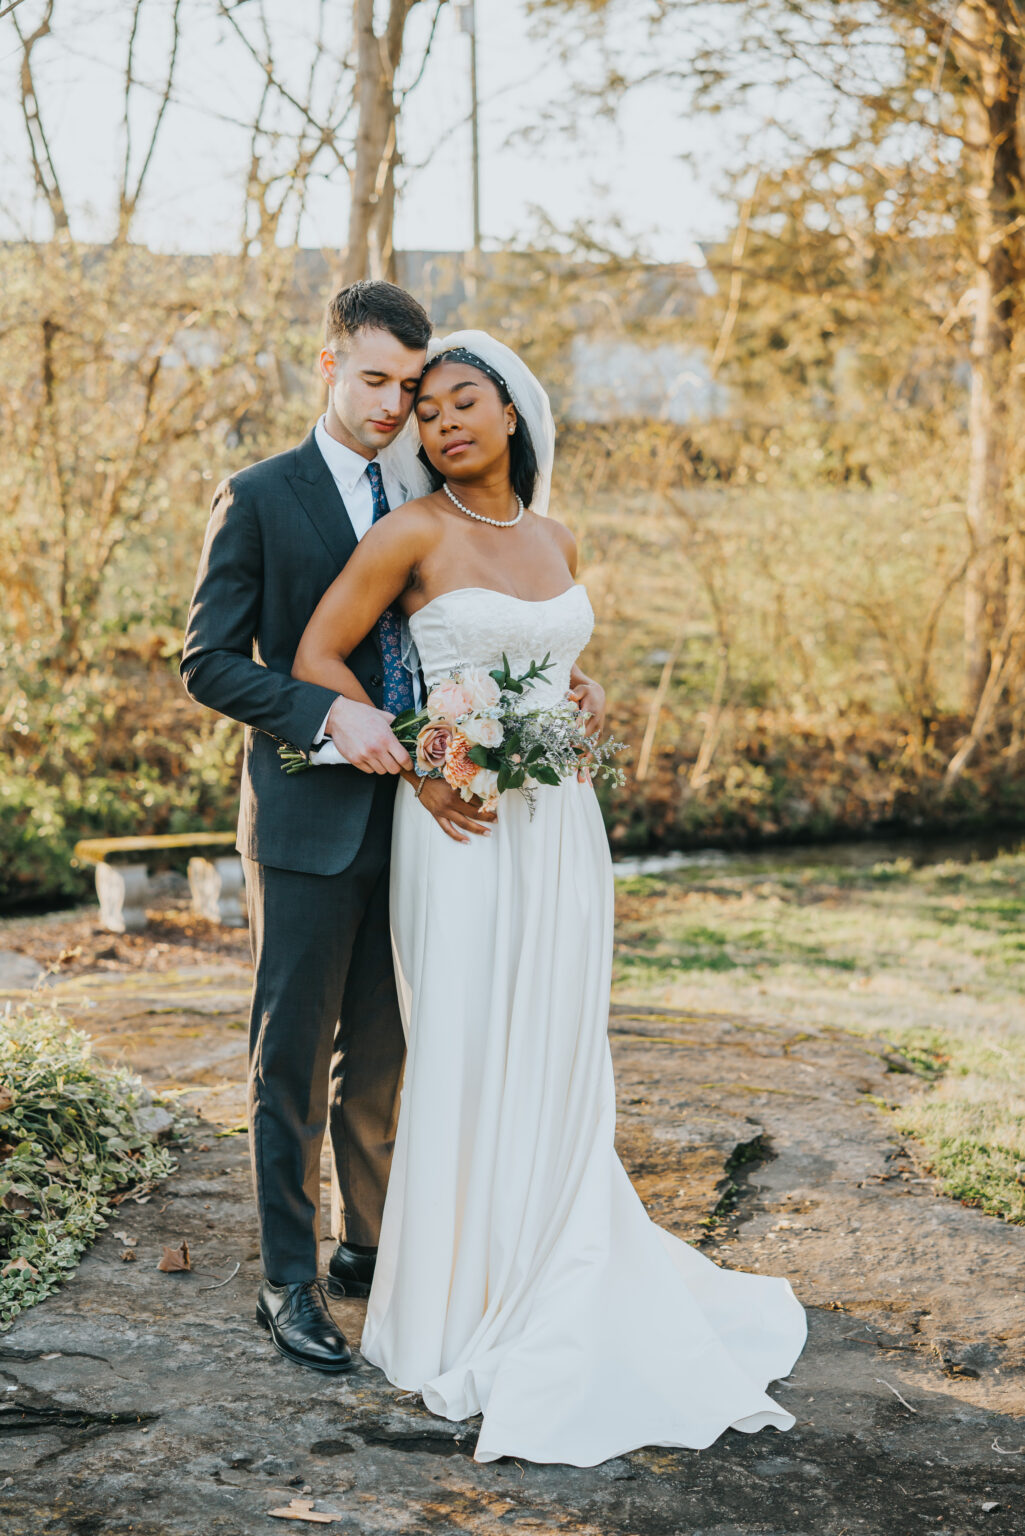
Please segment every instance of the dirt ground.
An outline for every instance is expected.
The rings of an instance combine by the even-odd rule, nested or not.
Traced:
[[[0,1341],[0,1528],[11,1536],[134,1532],[141,1536],[255,1536],[313,1526],[270,1514],[298,1497],[337,1517],[324,1529],[353,1533],[550,1532],[634,1536],[957,1536],[976,1531],[1021,1536],[1025,1524],[1025,1231],[942,1197],[875,1103],[914,1099],[921,1086],[878,1044],[829,1027],[789,1027],[751,1014],[619,1006],[609,1020],[619,1092],[619,1148],[652,1216],[729,1266],[788,1276],[809,1311],[810,1342],[790,1378],[771,1390],[799,1421],[791,1433],[728,1434],[702,1453],[650,1448],[591,1469],[472,1461],[475,1425],[441,1422],[364,1362],[347,1378],[323,1378],[280,1360],[252,1320],[259,1270],[244,1131],[244,1071],[248,990],[247,937],[191,918],[172,891],[144,934],[119,939],[96,928],[91,910],[0,925],[0,946],[53,968],[43,986],[108,1059],[122,1061],[200,1116],[181,1151],[179,1171],[144,1204],[125,1203],[64,1291],[24,1315]],[[156,1270],[163,1247],[185,1239],[194,1269],[172,1276]],[[615,1352],[630,1350],[630,1295],[623,1295],[621,1335],[610,1342],[609,1391],[615,1391]],[[353,1342],[359,1341],[363,1303],[339,1302],[336,1313]]]

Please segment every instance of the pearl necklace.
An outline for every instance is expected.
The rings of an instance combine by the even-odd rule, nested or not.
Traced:
[[[493,519],[474,512],[454,495],[447,483],[443,483],[442,488],[453,504],[462,512],[470,518],[489,525],[504,528],[510,528],[515,526],[522,520],[525,510],[524,504],[517,494],[516,498],[518,509],[517,515],[512,519]]]

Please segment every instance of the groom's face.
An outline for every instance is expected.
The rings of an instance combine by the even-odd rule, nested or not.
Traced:
[[[408,418],[426,355],[424,350],[409,348],[386,329],[368,328],[321,350],[319,367],[328,387],[327,431],[351,448],[370,459],[397,436]]]

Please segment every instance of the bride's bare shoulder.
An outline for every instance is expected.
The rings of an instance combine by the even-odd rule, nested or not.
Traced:
[[[577,545],[575,537],[568,527],[549,515],[540,521],[548,535],[557,546],[566,559],[571,570],[575,571],[577,556]]]
[[[393,518],[411,525],[415,523],[434,522],[438,517],[441,510],[438,503],[437,493],[432,493],[397,505],[389,515],[389,520]]]

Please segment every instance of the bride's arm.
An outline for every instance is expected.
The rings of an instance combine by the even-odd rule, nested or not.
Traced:
[[[353,765],[370,772],[398,773],[417,788],[419,799],[449,837],[458,842],[469,842],[467,834],[486,835],[495,814],[485,811],[478,800],[468,804],[442,779],[421,779],[416,775],[409,756],[390,729],[391,715],[375,708],[345,660],[383,614],[412,583],[419,565],[434,544],[437,526],[431,511],[415,501],[393,511],[370,530],[319,603],[302,636],[293,663],[292,676],[336,689],[339,695],[329,717],[329,730],[340,751]]]
[[[302,635],[293,661],[292,676],[305,681],[314,681],[367,705],[372,702],[345,660],[369,633],[383,614],[412,583],[426,543],[415,512],[404,506],[373,526],[319,602]]]
[[[371,529],[322,598],[303,633],[292,666],[293,677],[333,689],[338,696],[327,720],[327,730],[345,759],[363,771],[393,773],[411,769],[411,760],[390,729],[391,715],[375,707],[346,660],[384,612],[410,584],[422,554],[427,530],[415,507],[397,509]]]

